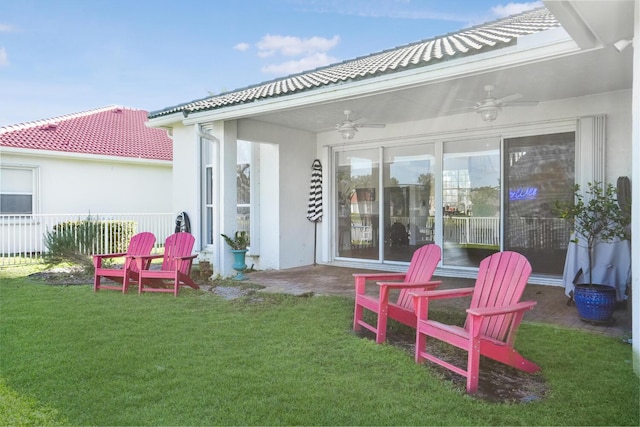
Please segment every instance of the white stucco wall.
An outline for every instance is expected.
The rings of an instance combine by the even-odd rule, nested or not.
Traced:
[[[131,213],[164,213],[171,212],[173,195],[171,178],[172,167],[170,162],[134,161],[111,158],[105,160],[77,156],[69,157],[58,154],[34,153],[17,154],[14,150],[2,149],[1,165],[38,167],[37,197],[40,214]]]
[[[260,171],[258,177],[260,181],[260,226],[259,247],[253,246],[252,251],[257,255],[246,262],[258,269],[282,269],[311,264],[313,260],[314,225],[306,219],[311,168],[314,158],[322,159],[325,172],[325,189],[329,188],[331,166],[328,158],[329,146],[346,144],[335,130],[316,135],[311,133],[248,119],[212,123],[212,133],[222,141],[220,156],[225,158],[226,165],[235,177],[235,157],[230,154],[236,138],[260,143]],[[580,117],[606,114],[606,179],[614,183],[619,175],[631,176],[630,127],[631,91],[622,91],[538,104],[534,107],[506,107],[495,122],[485,124],[474,112],[428,120],[387,125],[385,129],[362,129],[354,141],[348,143],[368,143],[375,146],[388,145],[410,141],[439,141],[463,138],[529,135],[571,129]],[[192,220],[192,232],[200,242],[200,137],[194,125],[174,127],[174,201],[172,207],[174,211],[187,211]],[[332,201],[326,200],[324,221],[318,225],[317,262],[328,262],[331,238],[329,217]],[[212,256],[216,272],[225,275],[235,274],[225,247],[218,247],[219,254]],[[218,182],[221,198],[218,212],[225,212],[231,217],[235,217],[235,197],[226,197],[225,183]],[[231,174],[223,178],[233,186]],[[202,247],[197,242],[196,251]],[[225,224],[225,230],[233,224]]]
[[[315,158],[315,136],[307,132],[275,126],[252,120],[239,120],[238,125],[238,139],[261,143],[265,146],[261,150],[260,186],[261,190],[260,207],[260,257],[255,259],[256,268],[265,269],[281,269],[313,263],[313,224],[306,219],[311,171],[311,165]]]
[[[201,250],[200,223],[199,218],[201,186],[200,172],[200,148],[196,125],[187,126],[177,125],[173,131],[173,157],[174,167],[171,179],[173,188],[173,197],[169,210],[176,213],[184,211],[190,217],[191,232],[196,239],[194,249]]]
[[[361,129],[353,142],[387,146],[397,143],[427,141],[431,142],[458,139],[528,135],[557,131],[558,127],[565,127],[574,123],[581,117],[605,114],[606,118],[605,176],[607,181],[615,185],[618,176],[632,176],[631,151],[631,90],[625,90],[557,101],[541,103],[534,107],[506,107],[500,113],[497,120],[491,123],[484,123],[475,112],[427,120],[388,125],[382,129]],[[323,160],[326,171],[330,171],[327,146],[341,146],[345,144],[338,132],[333,130],[318,134],[316,142],[316,155]],[[332,239],[329,222],[325,221],[319,229],[323,257],[322,262],[329,261],[329,249]],[[331,210],[330,201],[326,202],[325,213]],[[332,178],[325,175],[325,181]]]
[[[358,132],[357,142],[366,142],[368,137],[372,142],[383,141],[387,144],[410,139],[434,141],[448,140],[456,138],[515,135],[522,132],[530,134],[536,130],[552,128],[556,123],[576,121],[579,117],[602,114],[606,115],[606,179],[614,183],[619,175],[631,176],[631,159],[629,155],[631,148],[631,91],[626,90],[558,101],[541,103],[534,107],[506,107],[500,112],[497,121],[485,124],[475,112],[428,120],[387,125],[385,129],[364,129]],[[322,147],[330,145],[343,145],[344,142],[338,133],[332,130],[318,135],[316,147],[318,157],[322,154]]]

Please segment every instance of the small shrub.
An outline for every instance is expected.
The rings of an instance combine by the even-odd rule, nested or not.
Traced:
[[[52,265],[64,262],[68,262],[82,266],[87,270],[93,270],[92,260],[90,255],[94,248],[97,240],[95,221],[89,217],[85,220],[79,221],[69,221],[55,225],[51,231],[47,231],[45,237],[45,246],[47,250],[45,257],[47,264]]]
[[[135,231],[135,221],[103,221],[95,219],[89,216],[85,220],[69,221],[57,224],[45,236],[45,245],[47,249],[45,260],[50,265],[66,262],[82,266],[87,271],[93,271],[92,254],[101,253],[113,253],[126,252],[129,242]]]

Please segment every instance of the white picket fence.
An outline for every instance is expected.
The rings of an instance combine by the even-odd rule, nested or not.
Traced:
[[[443,241],[459,244],[473,244],[493,246],[499,246],[500,242],[500,219],[496,217],[446,217],[444,220],[443,234],[444,232]]]
[[[113,231],[122,228],[124,223],[136,233],[145,231],[152,232],[156,237],[156,249],[161,248],[166,238],[175,231],[175,214],[170,213],[126,214],[53,214],[31,215],[0,215],[0,267],[6,266],[37,263],[42,261],[43,255],[46,251],[45,238],[48,232],[52,232],[56,226],[71,222],[88,220],[101,222],[100,232],[105,234],[99,241],[100,247],[94,248],[95,253],[108,253],[116,244],[113,240],[118,233]]]

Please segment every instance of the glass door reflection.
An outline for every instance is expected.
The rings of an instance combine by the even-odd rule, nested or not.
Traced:
[[[442,209],[443,221],[443,265],[470,267],[477,267],[483,258],[500,250],[500,140],[496,140],[462,141],[446,142],[443,147],[443,162],[442,191],[443,205]]]
[[[369,259],[379,259],[379,187],[379,149],[366,149],[362,150],[346,151],[336,153],[336,197],[335,204],[337,211],[336,248],[338,257]]]
[[[433,144],[422,144],[420,145],[389,148],[384,150],[384,196],[383,200],[384,242],[384,260],[393,261],[410,261],[414,251],[421,246],[434,241],[435,191],[435,185],[433,172],[435,161],[434,153],[435,149]]]

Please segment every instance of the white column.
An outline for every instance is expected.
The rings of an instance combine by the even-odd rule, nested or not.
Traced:
[[[218,194],[218,228],[221,233],[233,236],[237,229],[237,174],[236,170],[237,162],[237,126],[236,121],[214,122],[212,133],[219,139]],[[219,236],[218,247],[217,272],[224,276],[236,275],[232,267],[233,263],[233,256],[228,245]]]
[[[635,373],[640,376],[640,262],[636,262],[640,254],[640,48],[640,5],[636,0],[634,15],[633,75],[632,92],[632,179],[632,222],[631,226],[632,232],[632,291],[631,295],[633,343],[633,364]]]

